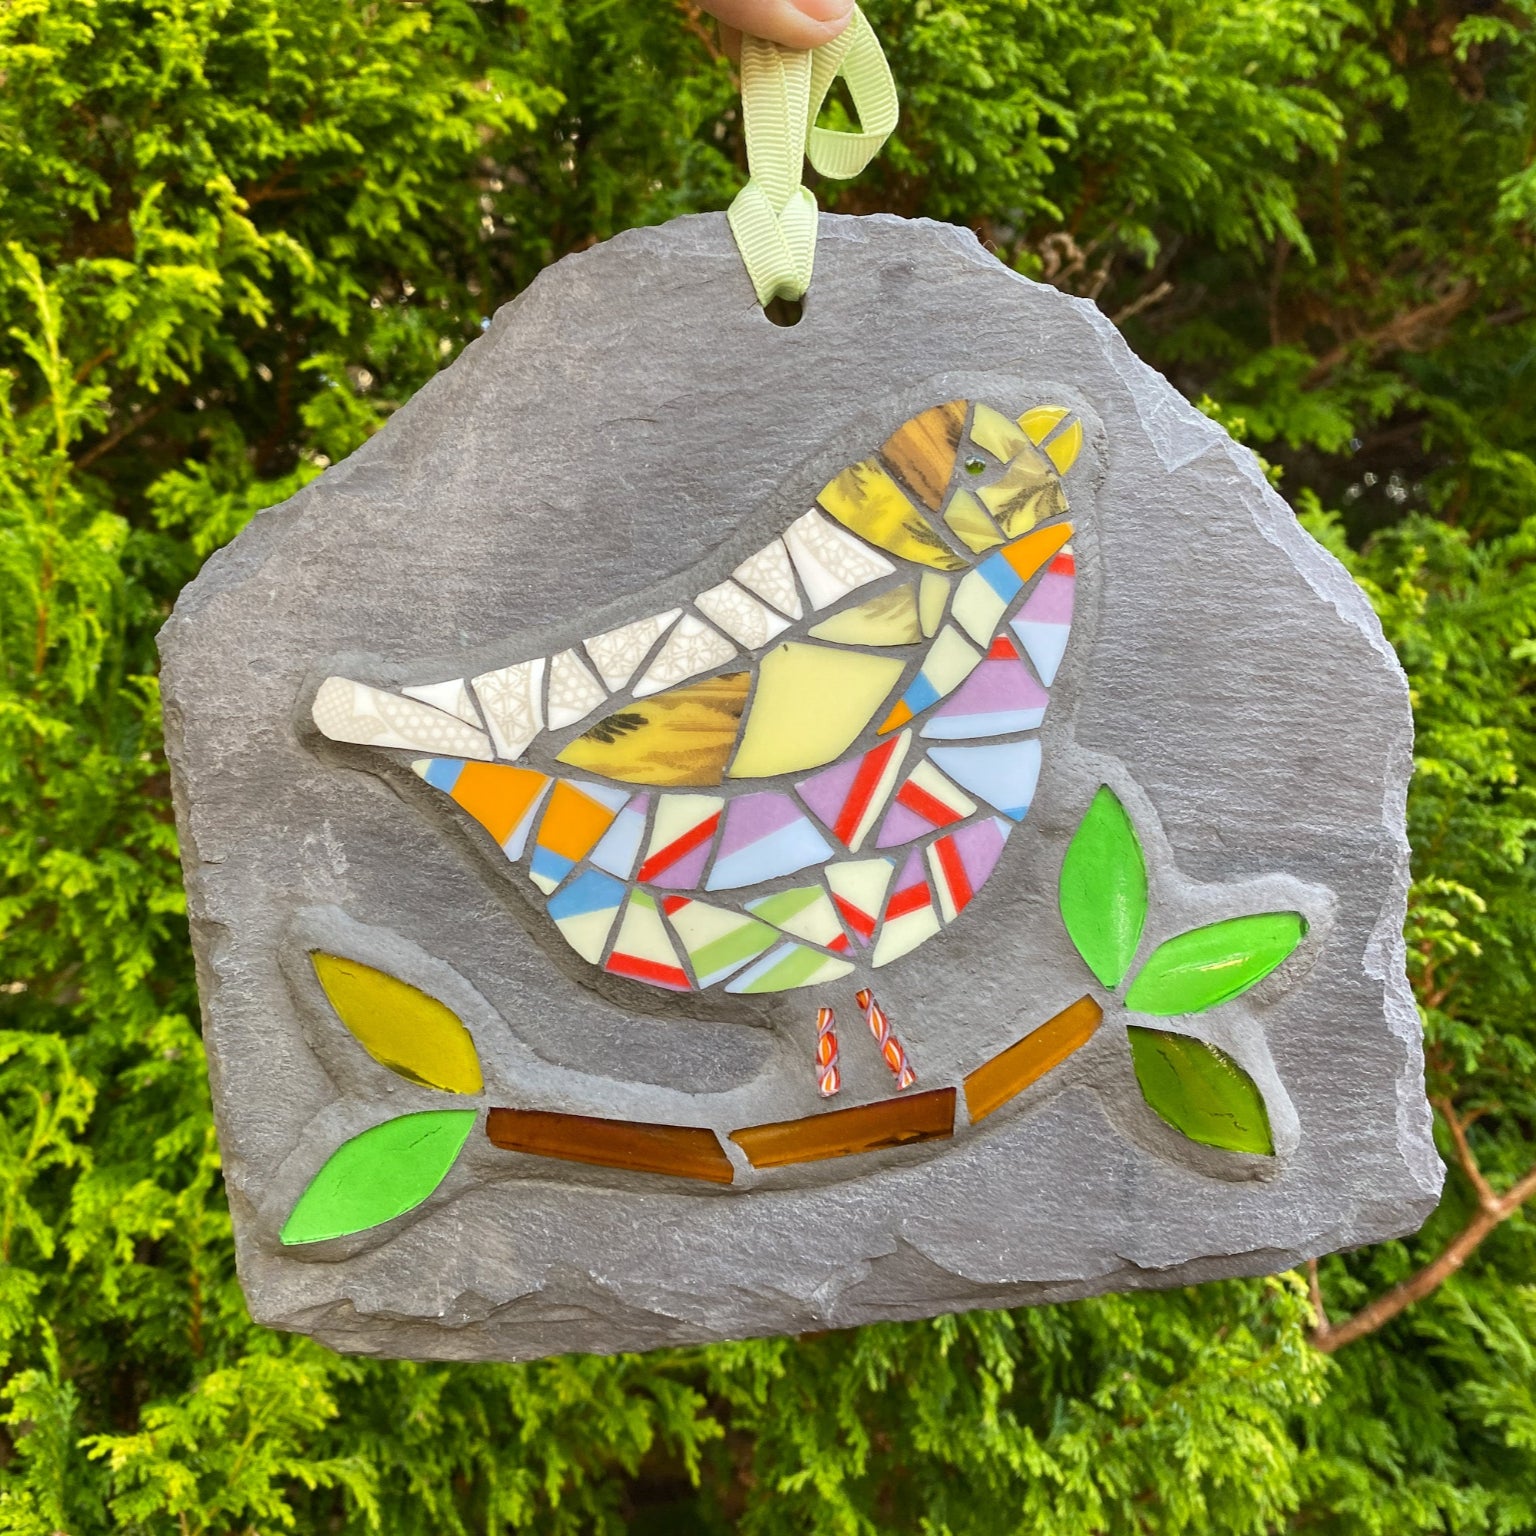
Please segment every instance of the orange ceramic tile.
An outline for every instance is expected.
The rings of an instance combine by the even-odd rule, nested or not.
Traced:
[[[1038,529],[1008,544],[999,552],[1012,568],[1021,582],[1028,582],[1071,538],[1074,528],[1069,521]]]
[[[486,829],[499,845],[505,843],[548,781],[545,775],[526,768],[469,762],[460,773],[451,792],[453,800]]]
[[[557,780],[540,825],[529,872],[534,883],[547,893],[552,892],[578,862],[591,851],[629,799],[628,792],[597,784],[576,784],[566,780]]]

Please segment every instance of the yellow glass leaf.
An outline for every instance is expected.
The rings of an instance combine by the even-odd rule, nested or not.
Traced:
[[[408,984],[360,962],[317,951],[310,956],[323,991],[344,1024],[374,1059],[415,1084],[448,1092],[473,1095],[483,1089],[483,1078],[474,1043],[467,1029],[447,1006]]]
[[[557,761],[623,782],[674,787],[720,784],[738,736],[751,679],[748,671],[707,677],[624,705],[592,726],[559,754]]]
[[[889,474],[873,459],[847,467],[818,496],[819,505],[854,534],[904,559],[940,570],[964,570],[966,562],[946,545]]]
[[[809,630],[812,637],[842,644],[885,646],[912,644],[922,638],[916,594],[911,583],[880,594],[854,607],[833,616]]]
[[[766,777],[830,763],[853,743],[905,670],[903,660],[789,641],[765,656],[760,663],[757,689],[747,715],[742,744],[728,775],[734,779]]]

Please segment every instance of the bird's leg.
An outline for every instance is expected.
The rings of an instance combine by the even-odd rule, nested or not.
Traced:
[[[888,1017],[869,989],[861,989],[856,996],[857,1004],[865,1011],[866,1019],[884,1060],[896,1079],[896,1090],[900,1092],[912,1086],[916,1080],[916,1075],[901,1044],[891,1029]]]
[[[838,1092],[841,1086],[839,1062],[840,1056],[838,1040],[834,1027],[835,1019],[834,1011],[828,1007],[820,1007],[817,1016],[817,1031],[816,1062],[819,1094],[823,1097],[830,1097]]]

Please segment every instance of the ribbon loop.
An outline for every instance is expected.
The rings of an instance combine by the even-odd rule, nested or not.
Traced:
[[[863,12],[855,6],[850,23],[835,40],[807,53],[746,35],[742,47],[742,91],[749,179],[728,210],[729,223],[761,305],[776,297],[799,299],[809,287],[814,262],[818,208],[813,194],[800,183],[806,157],[820,174],[843,180],[865,168],[897,125],[898,107],[894,81],[880,45]],[[845,78],[860,126],[856,132],[820,128],[814,123],[836,78]]]

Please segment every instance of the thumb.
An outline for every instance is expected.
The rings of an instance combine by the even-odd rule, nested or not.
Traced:
[[[735,57],[739,51],[739,38],[730,34],[744,32],[796,49],[810,49],[830,41],[844,30],[852,16],[853,0],[703,0],[703,7],[721,22],[728,51]]]

